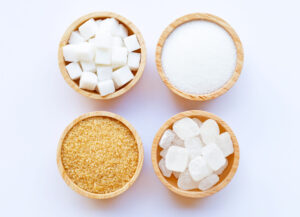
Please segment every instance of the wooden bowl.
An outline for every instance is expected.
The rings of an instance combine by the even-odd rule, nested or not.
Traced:
[[[227,22],[220,18],[216,16],[210,14],[202,13],[195,13],[189,14],[184,16],[177,19],[168,26],[163,32],[159,39],[156,49],[156,63],[157,69],[161,78],[168,88],[176,94],[189,100],[202,101],[213,99],[223,94],[229,90],[234,84],[238,79],[242,69],[244,56],[242,44],[237,34],[231,26]],[[166,40],[171,33],[180,25],[193,20],[203,20],[212,22],[217,24],[226,30],[232,38],[234,42],[237,52],[237,57],[235,70],[231,78],[220,88],[210,93],[201,95],[191,94],[182,91],[178,89],[173,85],[169,81],[165,74],[162,66],[161,57],[163,47]]]
[[[142,141],[137,132],[131,124],[126,120],[122,117],[116,114],[104,111],[95,111],[97,112],[92,112],[84,114],[75,119],[72,123],[67,126],[59,140],[57,152],[57,161],[58,169],[62,177],[68,186],[76,192],[86,197],[96,199],[106,199],[115,197],[125,192],[135,181],[139,175],[142,168],[144,156],[143,149]],[[74,183],[69,177],[66,172],[62,162],[61,153],[62,146],[64,139],[68,133],[73,127],[75,125],[81,121],[88,118],[93,117],[109,117],[117,120],[124,124],[131,132],[135,138],[138,148],[139,155],[138,156],[138,162],[136,170],[133,176],[130,181],[121,188],[113,192],[102,194],[92,193],[84,190]]]
[[[142,35],[136,26],[131,22],[124,17],[120,15],[110,12],[95,12],[83,16],[78,19],[71,24],[67,29],[61,39],[59,44],[58,55],[58,61],[59,67],[63,77],[68,84],[77,92],[87,97],[95,99],[111,99],[119,96],[123,94],[128,91],[135,85],[142,75],[145,67],[146,61],[146,48],[144,40]],[[133,71],[134,77],[130,82],[126,84],[115,92],[106,96],[102,96],[95,91],[84,90],[79,88],[79,81],[74,81],[70,78],[68,73],[66,69],[66,65],[70,62],[64,60],[62,48],[68,43],[70,36],[73,31],[78,30],[79,26],[91,18],[97,19],[114,18],[116,19],[127,28],[129,35],[136,34],[138,40],[141,48],[135,52],[141,53],[141,59],[139,68],[137,71]]]
[[[160,180],[168,189],[177,194],[185,197],[194,198],[201,198],[209,196],[219,191],[225,187],[231,180],[235,174],[237,170],[239,162],[239,147],[238,142],[233,132],[229,126],[221,119],[215,115],[211,113],[199,110],[192,110],[179,113],[167,120],[159,130],[156,135],[153,142],[151,154],[152,162],[154,169],[156,174]],[[220,129],[220,133],[224,132],[228,132],[230,135],[233,143],[234,149],[234,153],[227,157],[228,162],[228,166],[220,176],[220,181],[210,189],[203,191],[197,189],[191,190],[183,190],[177,187],[177,179],[172,175],[170,178],[164,177],[159,168],[158,163],[161,159],[160,152],[163,149],[158,145],[162,135],[167,129],[171,129],[174,122],[185,117],[198,118],[202,121],[209,119],[215,120],[218,124]]]

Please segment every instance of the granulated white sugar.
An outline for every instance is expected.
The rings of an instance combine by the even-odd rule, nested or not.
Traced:
[[[169,35],[164,44],[161,57],[163,69],[169,81],[178,89],[186,93],[199,95],[213,92],[222,87],[232,76],[236,65],[236,48],[233,40],[227,31],[220,26],[212,22],[206,21],[199,20],[195,21],[191,21],[183,24],[178,27]]]

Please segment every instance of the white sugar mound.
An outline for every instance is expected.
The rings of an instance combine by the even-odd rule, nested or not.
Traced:
[[[162,52],[162,67],[169,81],[178,89],[187,93],[200,95],[213,92],[222,87],[232,76],[236,65],[236,48],[234,42],[225,29],[214,23],[207,21],[202,21],[191,21],[181,25],[174,30],[169,36],[165,42]]]

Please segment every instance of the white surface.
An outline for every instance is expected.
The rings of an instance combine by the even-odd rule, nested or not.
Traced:
[[[179,26],[169,35],[164,44],[161,58],[162,66],[169,81],[178,89],[184,92],[194,94],[205,94],[213,92],[220,88],[231,78],[236,66],[237,51],[233,40],[227,31],[223,28],[215,23],[201,20],[195,20],[183,24]]]
[[[122,1],[102,1],[98,0],[81,2],[67,1],[20,1],[3,1],[0,8],[1,35],[1,70],[0,74],[1,86],[1,109],[0,194],[0,216],[45,217],[87,216],[91,217],[176,216],[236,217],[271,216],[299,216],[299,180],[300,148],[299,139],[300,105],[299,100],[300,84],[299,63],[300,37],[299,22],[300,18],[298,1],[257,1],[212,1],[157,1],[130,1],[126,4]],[[69,24],[82,15],[97,10],[115,11],[128,18],[138,26],[146,41],[148,54],[146,69],[141,79],[131,91],[122,97],[109,101],[98,101],[86,98],[78,94],[66,84],[59,71],[57,63],[57,49],[60,38]],[[168,24],[178,17],[196,11],[213,13],[223,18],[233,26],[243,42],[245,53],[245,62],[241,77],[232,89],[224,95],[214,100],[205,103],[187,101],[172,94],[162,82],[156,70],[154,57],[156,44],[161,33]],[[172,194],[160,183],[153,170],[150,157],[151,143],[159,127],[171,116],[179,112],[190,109],[202,109],[217,114],[229,124],[235,133],[240,144],[241,158],[237,174],[229,185],[217,194],[202,200],[186,199]],[[123,116],[132,123],[139,133],[144,143],[145,154],[144,165],[140,176],[135,183],[126,193],[115,199],[103,201],[90,200],[79,195],[66,186],[58,172],[56,164],[56,153],[57,143],[64,128],[74,119],[81,114],[97,110],[108,110]]]

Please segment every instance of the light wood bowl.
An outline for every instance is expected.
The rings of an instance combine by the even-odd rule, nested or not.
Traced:
[[[194,198],[201,198],[209,196],[219,191],[225,187],[231,180],[235,174],[237,170],[239,162],[239,147],[238,142],[233,132],[229,126],[221,119],[215,115],[211,113],[199,110],[192,110],[179,113],[167,120],[159,130],[156,135],[153,142],[151,154],[152,162],[154,169],[156,174],[160,180],[168,189],[177,194],[185,197]],[[198,118],[202,121],[209,119],[215,120],[218,124],[220,129],[220,133],[224,132],[228,132],[230,135],[233,143],[234,149],[234,153],[227,157],[228,162],[228,166],[220,176],[220,181],[216,185],[209,189],[205,191],[201,191],[197,189],[191,190],[183,190],[177,187],[177,179],[172,175],[170,178],[164,177],[159,168],[158,164],[161,158],[160,153],[163,149],[158,145],[162,135],[167,129],[171,129],[174,122],[185,117]]]
[[[137,132],[131,124],[126,120],[122,117],[116,114],[104,111],[95,111],[97,112],[92,112],[84,114],[75,119],[72,123],[68,125],[61,136],[58,144],[57,155],[57,161],[58,169],[62,177],[68,186],[76,192],[86,197],[96,199],[106,199],[115,197],[123,193],[130,187],[131,187],[136,180],[139,175],[142,168],[144,156],[142,141]],[[124,124],[131,132],[134,136],[137,143],[139,155],[138,156],[138,162],[136,170],[133,176],[130,181],[121,188],[113,192],[108,193],[104,194],[100,194],[88,192],[81,188],[72,181],[67,174],[63,165],[61,157],[61,151],[63,142],[65,137],[68,133],[73,127],[75,125],[81,121],[88,118],[93,117],[109,117],[117,120]]]
[[[220,18],[216,16],[210,14],[202,13],[195,13],[189,14],[184,16],[177,19],[168,26],[163,32],[159,39],[156,49],[156,63],[157,69],[161,78],[165,84],[171,91],[180,96],[190,100],[203,101],[213,99],[225,93],[232,87],[239,77],[242,69],[244,56],[242,44],[237,34],[231,26],[227,22]],[[212,22],[217,24],[226,30],[232,38],[234,42],[237,52],[236,68],[232,76],[224,85],[224,86],[211,93],[201,95],[191,94],[182,91],[178,89],[173,85],[169,81],[164,72],[161,61],[161,56],[164,44],[169,35],[180,25],[193,20],[203,20]]]
[[[142,75],[145,67],[146,61],[146,48],[144,40],[142,35],[136,26],[131,22],[124,17],[120,15],[110,12],[95,12],[83,16],[78,19],[71,24],[67,29],[61,39],[59,44],[58,55],[58,62],[60,70],[64,79],[69,85],[71,87],[77,92],[87,97],[95,99],[111,99],[119,96],[125,93],[131,89],[135,85]],[[62,48],[68,43],[70,36],[73,31],[78,30],[79,26],[91,18],[97,19],[114,18],[118,20],[122,24],[127,27],[129,35],[136,34],[138,40],[141,48],[135,52],[141,53],[141,59],[139,68],[137,71],[133,71],[134,77],[130,82],[126,84],[115,92],[106,96],[102,96],[95,91],[91,91],[85,90],[79,88],[79,81],[74,81],[70,78],[68,73],[66,69],[66,65],[70,62],[64,60]]]

